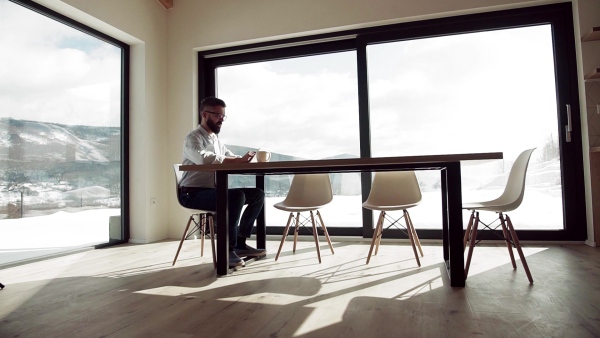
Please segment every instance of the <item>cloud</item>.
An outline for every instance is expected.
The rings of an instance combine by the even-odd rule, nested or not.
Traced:
[[[228,119],[225,123],[221,133],[224,141],[229,144],[268,148],[272,151],[312,159],[316,159],[346,153],[359,155],[357,85],[355,69],[344,72],[332,72],[316,57],[297,60],[304,69],[314,69],[301,74],[278,69],[277,61],[222,68],[218,70],[219,85],[218,90],[219,96],[226,101]],[[318,67],[309,67],[308,63]]]
[[[75,125],[106,126],[118,126],[120,122],[120,74],[121,60],[120,49],[42,15],[5,0],[0,0],[0,44],[6,52],[0,53],[0,117],[4,117]]]

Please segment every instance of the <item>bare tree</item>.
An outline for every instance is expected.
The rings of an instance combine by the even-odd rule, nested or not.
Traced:
[[[544,162],[556,159],[559,157],[559,149],[558,140],[552,134],[546,139],[544,144],[538,153],[538,161]]]

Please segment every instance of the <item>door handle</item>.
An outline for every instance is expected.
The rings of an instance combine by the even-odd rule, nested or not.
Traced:
[[[566,105],[567,111],[567,125],[565,126],[566,134],[566,142],[571,142],[572,123],[571,112],[571,108],[570,104],[568,104]]]

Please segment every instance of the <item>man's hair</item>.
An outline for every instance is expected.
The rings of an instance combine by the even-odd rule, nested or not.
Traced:
[[[199,121],[202,122],[202,116],[201,112],[207,107],[211,107],[218,106],[225,108],[226,106],[225,102],[222,100],[218,98],[211,96],[210,96],[203,99],[200,104],[199,111]]]

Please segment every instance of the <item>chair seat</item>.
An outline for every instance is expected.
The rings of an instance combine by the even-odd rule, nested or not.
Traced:
[[[462,208],[468,210],[490,211],[493,212],[503,212],[505,213],[517,209],[521,203],[522,199],[522,193],[520,197],[508,198],[510,196],[504,195],[492,200],[484,201],[466,202],[462,204]]]
[[[462,208],[468,210],[488,211],[495,212],[506,212],[514,210],[516,208],[511,208],[510,206],[499,204],[494,201],[487,202],[477,202],[463,203]]]
[[[404,210],[418,205],[421,203],[415,203],[399,205],[377,205],[371,204],[367,202],[364,202],[363,205],[364,208],[372,210],[385,211],[391,211]]]
[[[183,207],[183,208],[194,213],[201,214],[216,214],[216,211],[212,210],[208,210],[194,209],[186,207],[182,205],[180,206]]]
[[[280,202],[273,205],[276,208],[280,210],[291,212],[296,212],[311,211],[316,210],[323,207],[324,206],[292,206],[284,204],[283,202]]]

